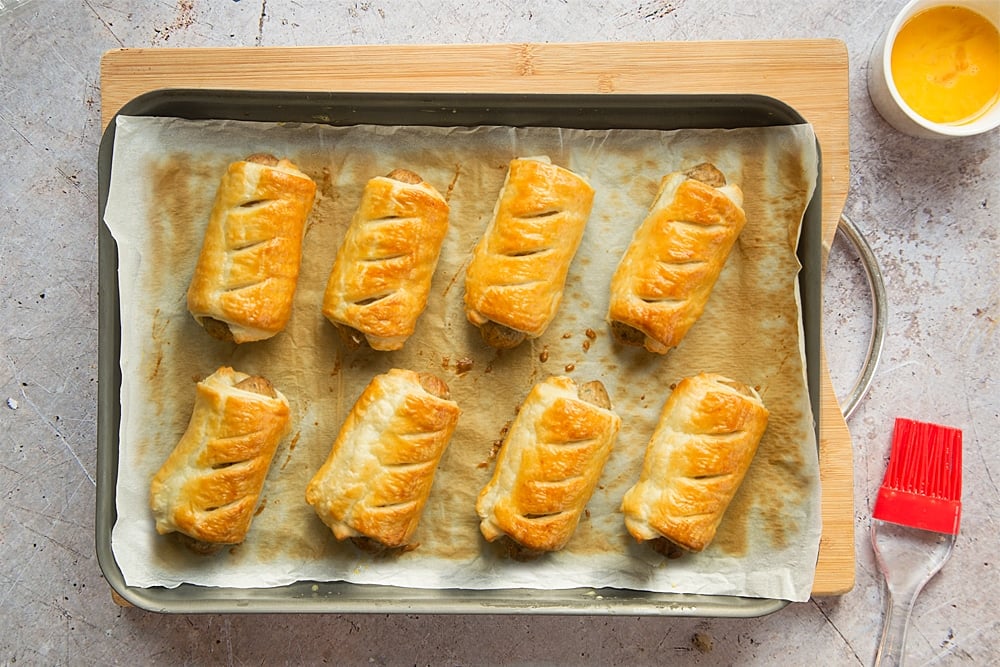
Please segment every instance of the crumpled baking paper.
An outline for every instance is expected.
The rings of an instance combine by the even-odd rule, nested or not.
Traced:
[[[817,445],[806,385],[795,248],[819,170],[814,134],[809,125],[729,130],[623,131],[495,127],[458,128],[313,125],[118,117],[105,221],[118,244],[123,378],[113,553],[128,585],[174,587],[182,583],[235,588],[275,587],[296,581],[344,581],[426,588],[612,588],[805,600],[810,596],[821,530]],[[440,466],[410,552],[375,558],[335,539],[304,501],[305,486],[326,457],[346,414],[371,377],[392,367],[434,372],[448,383],[464,414]],[[259,151],[289,157],[320,185],[304,239],[302,268],[289,328],[269,341],[238,345],[212,340],[187,313],[185,296],[219,178],[229,162]],[[479,535],[474,499],[492,474],[495,447],[531,385],[551,375],[603,381],[624,423],[610,459],[576,533],[564,551],[527,562],[514,561]],[[669,560],[627,535],[619,507],[622,495],[638,479],[643,453],[673,383],[701,371],[719,372],[759,388],[772,417],[756,458],[713,543],[706,551]],[[247,541],[209,557],[192,553],[170,536],[158,536],[148,504],[149,482],[188,424],[196,383],[222,365],[268,377],[291,401],[294,427],[274,458]],[[663,174],[710,160],[744,190],[748,221],[701,317],[678,348],[663,357],[613,344],[605,319],[611,273],[650,205]],[[585,176],[597,190],[592,214],[567,282],[563,304],[545,335],[508,352],[488,350],[463,314],[464,270],[473,247],[487,225],[511,157],[539,155]],[[414,170],[448,197],[451,222],[426,310],[403,350],[392,353],[347,350],[319,310],[327,277],[366,180],[399,167]]]

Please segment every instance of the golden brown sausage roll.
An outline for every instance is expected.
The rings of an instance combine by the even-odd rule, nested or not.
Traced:
[[[349,345],[359,343],[362,336],[374,350],[399,350],[414,330],[418,318],[425,308],[440,250],[448,228],[449,206],[441,194],[412,171],[397,169],[385,176],[371,179],[367,184],[330,274],[323,301],[323,313],[340,331]]]
[[[230,164],[218,188],[194,274],[187,293],[188,309],[197,321],[214,337],[239,343],[270,338],[282,330],[290,317],[299,271],[305,222],[313,204],[316,187],[314,181],[286,159],[279,160],[269,155],[255,155]]]
[[[247,375],[227,367],[222,367],[197,384],[195,402],[189,423],[181,439],[153,478],[150,489],[150,502],[159,534],[179,532],[205,545],[237,544],[243,541],[249,529],[272,459],[280,441],[289,428],[290,412],[288,400],[263,377]]]
[[[448,386],[434,375],[399,369],[392,369],[373,378],[356,402],[343,425],[327,459],[306,487],[306,500],[340,541],[351,537],[361,547],[397,548],[406,546],[416,527],[429,495],[437,467],[455,429],[460,413],[458,405],[450,399]]]
[[[712,541],[725,511],[741,484],[754,456],[767,425],[768,413],[755,389],[720,375],[703,373],[680,381],[664,405],[659,422],[647,447],[640,479],[624,496],[622,506],[628,531],[639,541],[652,540],[662,537],[689,551],[701,551]]]
[[[522,547],[518,555],[529,555],[562,549],[570,539],[588,502],[592,496],[621,424],[620,418],[611,410],[611,404],[602,383],[595,381],[578,388],[570,378],[551,377],[534,386],[522,405],[500,449],[492,478],[479,494],[476,509],[481,520],[480,529],[486,540],[493,541],[505,535]]]
[[[643,345],[651,352],[663,354],[676,347],[702,313],[729,254],[746,221],[742,205],[742,192],[737,185],[726,185],[725,176],[712,165],[704,164],[687,171],[671,173],[663,178],[656,198],[647,216],[635,233],[612,278],[608,319],[616,340],[624,344]]]
[[[466,273],[465,309],[468,320],[479,328],[485,341],[495,348],[509,348],[517,345],[526,338],[537,338],[543,333],[557,312],[570,265],[582,238],[593,202],[594,190],[584,179],[568,170],[552,164],[544,158],[516,158],[511,163],[491,221],[483,237],[476,247]]]

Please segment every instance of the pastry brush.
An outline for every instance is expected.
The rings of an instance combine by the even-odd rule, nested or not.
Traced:
[[[962,432],[953,428],[901,418],[895,422],[888,466],[875,503],[871,525],[872,543],[878,566],[886,581],[885,609],[881,639],[876,657],[876,665],[901,665],[903,660],[908,623],[915,600],[925,585],[941,568],[950,556],[959,530],[961,504]]]

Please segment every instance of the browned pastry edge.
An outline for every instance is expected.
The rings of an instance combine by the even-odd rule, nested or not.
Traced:
[[[426,372],[422,372],[418,374],[419,382],[422,388],[433,396],[446,400],[451,399],[449,386],[446,383],[434,374]]]

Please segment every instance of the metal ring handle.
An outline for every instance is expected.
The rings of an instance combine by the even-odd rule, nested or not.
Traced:
[[[869,244],[857,227],[846,215],[841,215],[837,228],[853,245],[862,263],[872,297],[872,329],[865,361],[859,375],[842,406],[842,410],[845,420],[849,419],[870,388],[882,350],[887,326],[887,298],[883,278],[876,258]]]

